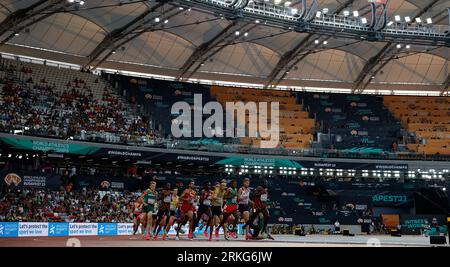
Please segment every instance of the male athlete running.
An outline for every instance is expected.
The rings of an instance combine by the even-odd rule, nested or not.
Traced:
[[[269,212],[267,208],[268,190],[267,185],[267,181],[264,181],[261,185],[256,188],[255,193],[253,199],[253,207],[254,211],[251,217],[244,227],[246,227],[251,223],[253,223],[258,216],[263,216],[263,226],[257,231],[253,233],[252,239],[257,239],[259,233],[265,232],[268,238],[273,240],[273,237],[269,234],[267,230],[267,226],[269,219]]]
[[[249,221],[250,213],[250,179],[246,177],[243,181],[243,185],[239,190],[237,194],[238,200],[238,204],[239,216],[243,221],[247,228],[243,229],[242,233],[244,236],[244,229],[246,234],[246,239],[248,239],[251,237],[249,224],[248,226],[247,222]]]
[[[226,180],[222,180],[220,183],[216,183],[213,193],[211,210],[212,212],[212,225],[216,226],[215,235],[217,239],[219,236],[220,223],[223,217],[222,211],[223,201],[223,195],[225,194],[226,188],[227,185]],[[212,236],[213,228],[212,226],[210,229],[210,236]]]
[[[180,197],[181,198],[183,202],[181,208],[181,219],[183,220],[184,216],[187,216],[189,221],[189,230],[188,237],[189,239],[193,239],[194,234],[193,233],[194,228],[195,230],[194,215],[195,209],[194,204],[197,194],[194,188],[195,187],[195,183],[192,179],[189,184],[187,190],[186,188]]]
[[[229,216],[233,216],[234,220],[233,221],[233,227],[229,234],[234,238],[237,238],[236,232],[235,232],[238,219],[238,215],[237,192],[237,182],[238,181],[234,180],[231,183],[231,187],[228,188],[223,197],[226,203],[224,207],[223,213],[223,217],[221,223],[222,228],[223,226],[225,240],[226,239],[228,239],[227,227]]]
[[[167,240],[167,236],[171,228],[178,219],[177,215],[179,207],[179,203],[178,199],[179,199],[178,195],[178,190],[179,189],[175,188],[170,192],[170,206],[169,217],[165,226],[165,230],[162,237],[163,240]]]
[[[144,233],[145,229],[145,223],[144,214],[142,213],[143,209],[143,200],[140,196],[133,204],[133,209],[132,213],[133,219],[133,237],[135,236],[139,228],[139,225],[141,225],[141,232]]]
[[[149,240],[152,234],[153,224],[153,216],[155,212],[155,206],[157,198],[156,186],[156,182],[152,181],[150,184],[149,189],[146,190],[142,195],[144,201],[143,202],[143,211],[146,215],[147,231],[147,235],[143,235],[145,240]]]
[[[198,224],[201,219],[203,220],[202,225],[201,227],[205,226],[206,225],[204,232],[205,237],[211,239],[213,237],[208,234],[207,229],[209,227],[211,227],[212,217],[211,205],[213,194],[212,190],[211,189],[211,183],[207,181],[204,183],[204,187],[201,193],[199,202],[199,208],[198,208],[196,224],[194,225],[198,225]]]
[[[171,198],[171,184],[167,182],[166,187],[162,189],[158,199],[160,203],[159,208],[157,215],[157,219],[155,225],[155,230],[154,235],[156,241],[158,238],[158,234],[162,228],[164,232],[165,231],[165,227],[169,215]]]

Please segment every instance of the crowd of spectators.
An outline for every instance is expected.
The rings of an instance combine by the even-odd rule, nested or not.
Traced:
[[[101,94],[101,100],[95,97],[90,85],[82,79],[78,78],[68,81],[65,88],[59,88],[53,83],[44,78],[37,82],[31,76],[25,81],[19,79],[20,74],[33,74],[32,69],[23,67],[18,71],[14,65],[6,66],[0,63],[0,70],[3,74],[0,78],[0,91],[1,95],[0,106],[0,129],[7,132],[20,131],[34,135],[50,136],[66,139],[72,137],[77,139],[88,140],[91,133],[95,133],[98,137],[104,134],[114,135],[118,142],[126,142],[132,140],[156,138],[157,132],[153,130],[148,120],[140,116],[130,114],[122,100],[109,86],[105,86]],[[99,83],[98,77],[94,83]]]
[[[130,216],[132,210],[132,206],[134,201],[140,193],[138,192],[118,192],[102,191],[83,188],[82,190],[69,192],[65,190],[55,191],[41,189],[37,190],[25,189],[21,190],[17,189],[12,190],[5,195],[0,201],[0,221],[39,222],[133,222]]]

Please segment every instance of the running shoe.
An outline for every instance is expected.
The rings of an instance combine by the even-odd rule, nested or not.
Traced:
[[[249,233],[247,233],[245,237],[246,237],[246,240],[248,240],[252,238],[252,235]]]
[[[179,240],[179,236],[177,236],[176,235],[175,240]]]
[[[228,232],[226,235],[224,234],[225,241],[226,239],[228,242],[229,239],[229,235]]]
[[[158,239],[158,235],[155,235],[154,238],[155,241],[159,240]]]
[[[219,229],[216,229],[215,232],[215,237],[218,238],[219,238],[220,234],[219,236]]]
[[[208,234],[207,230],[204,231],[204,236],[207,238],[209,238],[209,232]]]
[[[208,240],[211,241],[212,241],[212,235],[210,235]]]
[[[162,240],[165,241],[167,240],[167,235],[163,235]]]
[[[150,240],[150,239],[149,235],[145,235],[144,238],[144,240]]]
[[[269,234],[267,234],[267,238],[272,239],[270,240],[274,240],[274,238]]]
[[[191,241],[194,237],[194,235],[191,231],[188,235],[188,237]]]
[[[231,232],[230,235],[232,237],[235,239],[237,239],[238,238],[235,232]]]

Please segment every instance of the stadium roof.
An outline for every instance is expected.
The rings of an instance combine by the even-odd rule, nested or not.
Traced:
[[[195,8],[190,10],[168,3],[164,4],[153,1],[115,0],[86,0],[83,5],[66,0],[58,1],[30,0],[2,0],[0,4],[0,52],[101,68],[204,80],[228,81],[253,84],[306,87],[380,90],[445,91],[450,85],[449,64],[449,47],[427,47],[403,44],[399,50],[397,44],[360,40],[348,40],[291,31],[266,25],[235,20],[231,21]],[[450,0],[378,0],[378,2],[387,2],[390,21],[396,16],[427,19],[431,18],[434,24],[449,25],[445,9],[450,6]],[[367,5],[368,0],[319,0],[319,9],[328,8],[330,13],[359,10]],[[291,1],[294,6],[298,1]]]

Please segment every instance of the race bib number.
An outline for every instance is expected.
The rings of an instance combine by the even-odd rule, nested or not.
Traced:
[[[163,201],[166,203],[170,203],[171,201],[171,196],[169,195],[170,196],[166,196]]]
[[[151,205],[153,205],[155,203],[155,199],[148,199],[147,203]]]
[[[262,194],[260,198],[262,202],[263,200],[263,202],[267,201],[268,195],[266,194]]]
[[[211,205],[211,200],[207,199],[206,198],[203,202],[203,205],[207,206]]]
[[[236,203],[237,201],[237,197],[233,197],[231,201],[233,202],[231,203]]]

